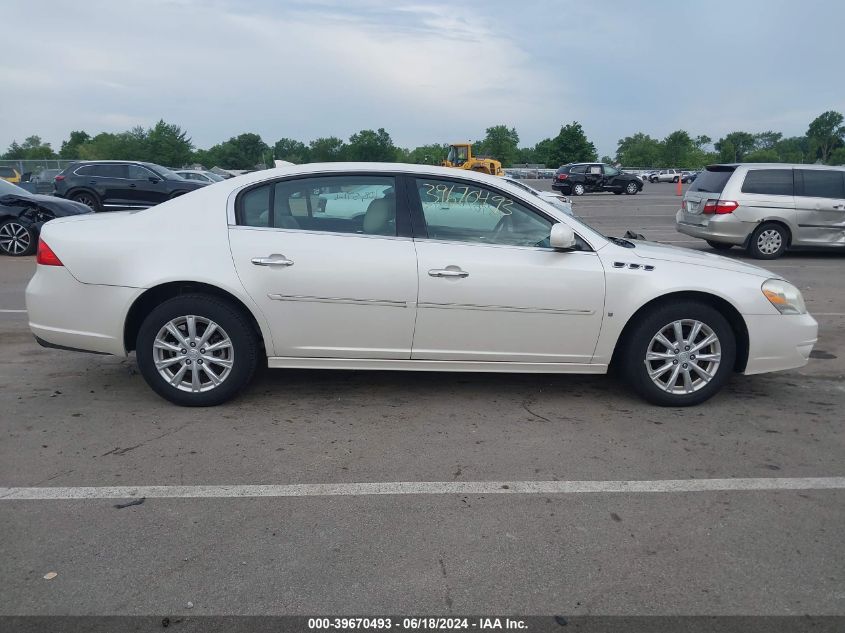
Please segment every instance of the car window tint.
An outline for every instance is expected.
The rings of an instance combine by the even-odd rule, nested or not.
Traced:
[[[791,169],[755,169],[748,171],[741,189],[742,193],[749,193],[773,195],[780,195],[793,196],[793,173]]]
[[[832,198],[841,199],[845,198],[845,171],[835,170],[813,170],[805,169],[800,171],[803,178],[803,195],[810,197]]]
[[[115,178],[127,178],[127,172],[126,165],[116,164],[100,164],[90,166],[92,169],[92,175],[100,177]]]
[[[573,166],[570,170],[570,173],[574,173],[579,174],[585,173],[587,166],[585,165],[575,165],[577,166]]]
[[[688,191],[698,191],[710,193],[721,193],[728,181],[735,171],[734,167],[727,168],[705,169],[700,173],[690,187]]]
[[[415,180],[429,237],[433,239],[479,243],[525,246],[549,247],[549,238],[552,222],[502,193],[468,182],[421,178]]]
[[[293,230],[322,231],[340,233],[392,236],[396,235],[396,209],[395,178],[382,176],[329,176],[280,181],[248,191],[241,199],[241,224]]]
[[[0,166],[0,177],[7,178],[16,176],[15,172],[12,168],[8,167],[4,167]]]
[[[128,178],[134,180],[145,180],[151,178],[157,178],[159,177],[149,170],[141,166],[137,165],[127,165]]]

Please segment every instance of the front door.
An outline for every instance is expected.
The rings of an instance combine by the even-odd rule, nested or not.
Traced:
[[[415,247],[410,234],[405,197],[397,195],[395,178],[383,175],[340,175],[289,179],[259,184],[240,193],[236,202],[236,224],[229,227],[230,246],[237,272],[247,292],[260,308],[270,324],[275,349],[267,355],[280,357],[410,359],[417,293],[417,273]]]
[[[830,245],[845,246],[845,170],[823,169],[795,169],[796,191],[795,202],[799,232],[798,238],[802,244],[823,246]]]
[[[425,226],[416,242],[419,265],[419,297],[412,358],[432,360],[590,363],[602,322],[605,287],[604,271],[598,256],[583,242],[581,251],[559,252],[549,248],[550,229],[555,220],[495,189],[460,180],[417,178],[412,190],[418,194],[417,223]]]
[[[147,207],[155,205],[165,201],[169,198],[169,192],[162,176],[141,165],[129,164],[128,169],[128,175],[127,190],[130,203],[135,206]]]

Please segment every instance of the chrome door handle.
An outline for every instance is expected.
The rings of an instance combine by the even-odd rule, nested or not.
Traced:
[[[295,262],[287,258],[283,255],[273,254],[267,257],[259,257],[251,259],[252,264],[258,266],[292,266]]]
[[[842,205],[833,205],[832,209],[841,210],[845,209],[845,204],[840,204]]]
[[[432,269],[428,271],[429,276],[436,277],[459,278],[465,278],[469,276],[469,273],[458,268],[448,268],[444,269]]]

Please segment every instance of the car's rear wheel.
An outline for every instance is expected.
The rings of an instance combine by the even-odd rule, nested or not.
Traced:
[[[736,354],[736,339],[730,325],[721,313],[707,304],[695,302],[681,302],[659,307],[646,314],[626,335],[624,346],[624,373],[634,390],[649,402],[662,406],[688,406],[698,404],[712,397],[725,383],[733,370]]]
[[[223,403],[238,394],[250,381],[258,365],[259,347],[257,337],[244,314],[226,301],[207,295],[184,295],[167,300],[152,310],[142,323],[137,337],[136,352],[140,371],[151,388],[167,400],[182,406],[212,406]]]
[[[781,256],[786,251],[789,240],[789,231],[782,225],[771,222],[767,222],[762,224],[755,229],[750,238],[747,249],[750,256],[759,259],[775,259]]]
[[[71,200],[78,202],[87,206],[92,209],[93,212],[99,212],[103,209],[101,203],[97,195],[87,191],[83,191],[72,195]]]
[[[580,196],[584,195],[585,191],[585,186],[581,183],[577,183],[571,186],[572,194],[576,196]]]
[[[15,256],[25,256],[30,255],[35,252],[37,240],[35,233],[29,228],[22,223],[15,219],[8,219],[0,223],[0,252],[6,255]]]
[[[624,192],[628,195],[634,195],[638,193],[639,187],[635,182],[631,181],[627,185]]]
[[[677,176],[673,178],[672,182],[674,183],[678,183],[679,179]]]
[[[707,244],[712,248],[719,251],[727,251],[731,249],[733,245],[732,244],[713,241],[711,240],[706,240]]]

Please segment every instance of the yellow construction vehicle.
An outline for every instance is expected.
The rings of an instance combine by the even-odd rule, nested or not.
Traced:
[[[451,144],[447,158],[441,164],[441,166],[468,170],[500,176],[504,175],[501,162],[495,159],[487,157],[473,156],[472,151],[472,144],[468,142]]]

